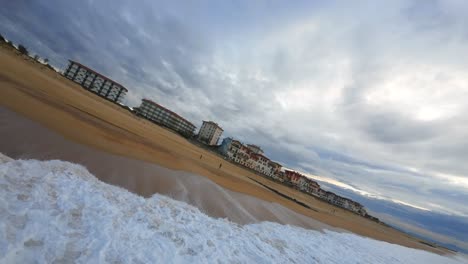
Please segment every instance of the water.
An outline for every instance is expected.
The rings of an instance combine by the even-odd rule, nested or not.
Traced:
[[[0,151],[15,159],[30,159],[47,160],[56,159],[73,162],[84,166],[101,181],[122,187],[137,194],[148,197],[156,193],[163,194],[177,200],[186,202],[195,206],[205,213],[213,217],[227,218],[232,221],[241,224],[254,223],[262,221],[269,221],[316,229],[331,228],[327,225],[313,219],[306,217],[280,205],[268,202],[246,195],[230,191],[223,188],[204,177],[180,171],[171,170],[154,164],[107,153],[67,140],[60,135],[38,124],[4,108],[0,108]]]
[[[328,231],[323,232],[269,222],[262,222],[251,224],[237,224],[226,219],[210,217],[189,204],[158,194],[145,198],[118,187],[104,183],[88,172],[83,166],[62,161],[12,160],[1,156],[0,174],[0,263],[58,263],[65,262],[88,263],[104,262],[127,263],[311,263],[462,263],[462,259],[441,256],[424,251],[412,249],[351,234]]]

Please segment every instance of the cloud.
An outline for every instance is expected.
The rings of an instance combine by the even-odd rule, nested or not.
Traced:
[[[202,120],[210,119],[222,124],[226,134],[263,146],[268,155],[288,166],[331,178],[369,193],[441,212],[468,214],[468,206],[448,194],[452,192],[463,197],[468,194],[466,182],[468,169],[467,121],[468,81],[466,70],[468,66],[468,21],[465,14],[467,3],[456,1],[329,2],[323,3],[307,1],[284,4],[252,2],[187,4],[146,1],[108,1],[8,1],[0,11],[0,30],[5,35],[48,58],[56,65],[64,67],[68,58],[77,59],[129,87],[127,103],[134,106],[144,97],[152,99],[180,113],[199,126]]]

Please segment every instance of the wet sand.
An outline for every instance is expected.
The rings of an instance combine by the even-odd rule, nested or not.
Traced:
[[[0,103],[1,108],[0,151],[11,157],[47,159],[57,158],[85,165],[94,174],[103,181],[123,187],[133,192],[146,196],[159,192],[195,205],[214,217],[226,217],[235,222],[246,223],[266,220],[312,228],[321,228],[319,221],[332,227],[347,230],[357,234],[409,247],[422,249],[442,254],[449,252],[444,249],[427,246],[417,239],[384,225],[376,223],[318,200],[310,196],[264,178],[226,161],[216,155],[198,147],[172,132],[136,117],[127,111],[87,91],[56,73],[25,58],[2,46],[0,50]],[[261,184],[269,187],[310,206],[313,210],[301,206],[265,188]],[[223,163],[222,169],[218,169],[219,163]]]
[[[14,159],[63,160],[83,165],[93,174],[104,182],[122,187],[132,192],[141,194],[147,197],[155,193],[163,194],[178,200],[186,202],[195,206],[210,216],[221,218],[227,218],[232,221],[241,224],[246,224],[264,221],[271,221],[285,224],[289,224],[311,229],[333,229],[332,227],[310,218],[304,216],[275,203],[270,203],[248,195],[227,190],[223,188],[204,177],[185,172],[168,169],[155,164],[111,154],[69,141],[58,134],[5,108],[0,107],[0,137],[9,139],[0,142],[0,148],[3,153]],[[29,131],[33,131],[33,137]]]

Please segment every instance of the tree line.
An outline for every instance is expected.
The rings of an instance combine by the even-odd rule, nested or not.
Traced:
[[[0,33],[0,43],[4,43],[8,45],[13,48],[17,49],[21,54],[28,56],[30,56],[30,52],[29,51],[24,45],[20,44],[19,43],[17,47],[14,46],[13,42],[6,39]],[[40,62],[41,59],[39,55],[35,53],[34,57],[33,57],[35,61]],[[46,58],[45,58],[41,61],[48,66],[49,68],[53,68],[48,64],[49,60]]]

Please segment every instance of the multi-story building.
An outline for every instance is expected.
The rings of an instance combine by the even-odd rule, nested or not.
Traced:
[[[307,188],[307,192],[311,193],[312,194],[317,194],[320,189],[320,185],[316,182],[310,179],[309,180]]]
[[[252,153],[250,157],[253,161],[254,159],[253,165],[253,169],[257,171],[266,175],[269,175],[271,171],[271,169],[268,165],[270,160],[268,158],[261,154],[258,154]]]
[[[210,121],[203,121],[203,123],[199,131],[198,135],[198,139],[202,142],[208,145],[217,145],[218,141],[220,137],[223,132],[223,130],[217,123]]]
[[[246,167],[250,168],[254,170],[267,176],[274,177],[274,175],[279,175],[282,166],[278,163],[270,161],[270,159],[263,155],[263,151],[260,147],[251,144],[245,145],[238,141],[231,138],[225,138],[221,145],[218,149],[221,154],[227,157],[231,160]]]
[[[360,215],[365,216],[367,215],[367,212],[364,207],[360,204],[347,198],[337,195],[332,192],[326,191],[320,189],[317,193],[319,197],[325,200],[331,204],[335,205],[342,208],[356,213]]]
[[[219,146],[218,150],[220,153],[228,158],[233,161],[244,166],[250,167],[248,163],[251,154],[251,150],[244,145],[239,141],[231,138],[224,138],[221,145]]]
[[[143,99],[141,104],[136,110],[137,114],[142,116],[149,120],[154,122],[160,125],[165,126],[187,137],[193,136],[195,128],[193,124],[177,114],[170,110],[152,101],[147,99]]]
[[[79,84],[86,89],[95,93],[101,96],[117,103],[121,103],[125,95],[128,90],[122,85],[99,73],[75,61],[69,60],[69,64],[63,75],[67,78]]]
[[[299,172],[289,170],[285,170],[285,176],[286,180],[290,182],[291,184],[296,185],[298,184],[302,176],[302,174],[298,173]]]
[[[282,169],[282,165],[270,160],[262,154],[263,152],[260,147],[253,145],[244,145],[240,142],[231,138],[225,138],[218,149],[221,154],[233,161],[244,166],[283,182],[287,183],[300,190],[320,198],[328,202],[329,203],[356,213],[366,217],[367,213],[365,208],[360,204],[349,199],[321,189],[319,184],[315,181],[298,172],[286,169]]]
[[[247,146],[253,153],[258,154],[263,154],[264,152],[259,146],[252,144],[247,144]]]
[[[280,180],[280,174],[282,166],[282,165],[276,162],[270,160],[268,163],[269,171],[268,177],[269,176],[277,180]]]

